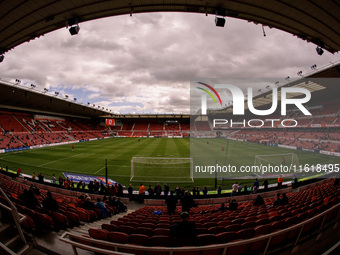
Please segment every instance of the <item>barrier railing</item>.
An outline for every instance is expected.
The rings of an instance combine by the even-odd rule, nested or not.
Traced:
[[[1,203],[0,202],[0,207],[11,213],[12,217],[14,221],[19,235],[22,242],[25,244],[27,243],[23,232],[20,224],[27,219],[25,215],[20,214],[17,209],[0,186],[0,192],[2,196],[6,199],[9,204],[10,207]]]
[[[316,232],[320,233],[325,225],[326,216],[330,213],[336,213],[336,216],[332,220],[338,221],[340,212],[340,204],[338,204],[313,217],[295,225],[269,234],[256,237],[250,239],[223,244],[216,244],[204,246],[176,247],[154,247],[140,246],[125,244],[114,243],[112,242],[94,239],[90,237],[85,237],[74,233],[66,232],[59,238],[62,241],[71,245],[75,255],[78,255],[76,248],[80,248],[89,251],[105,254],[126,254],[118,251],[122,249],[132,252],[144,251],[162,253],[172,255],[176,252],[184,252],[188,251],[192,252],[207,251],[215,251],[219,249],[223,250],[222,254],[225,255],[231,247],[247,245],[250,245],[256,242],[262,241],[266,241],[263,251],[263,255],[265,255],[270,247],[272,239],[279,236],[297,229],[298,233],[295,242],[293,239],[291,242],[295,247],[299,242],[305,226],[320,218],[321,222],[320,226],[315,226],[319,228]],[[104,248],[97,248],[99,247],[106,247]]]

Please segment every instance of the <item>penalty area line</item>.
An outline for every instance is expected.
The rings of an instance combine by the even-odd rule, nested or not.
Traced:
[[[76,157],[83,154],[84,153],[80,153],[76,155],[75,155],[60,159],[52,161],[39,165],[37,166],[39,167],[43,166],[56,162],[64,160],[69,158]]]

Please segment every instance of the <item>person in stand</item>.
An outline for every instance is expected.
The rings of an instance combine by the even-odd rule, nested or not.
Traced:
[[[120,184],[118,184],[117,192],[117,196],[120,197],[124,196],[123,195],[123,186]]]
[[[190,191],[185,191],[185,193],[183,197],[181,198],[182,208],[182,212],[187,212],[189,213],[191,208],[193,205],[194,204],[193,199],[189,192]]]
[[[164,196],[167,197],[169,192],[169,188],[170,189],[168,185],[166,184],[164,184]]]
[[[204,186],[203,191],[204,198],[208,197],[207,196],[208,190],[206,186]]]
[[[133,193],[133,188],[131,184],[129,184],[128,191],[129,201],[132,201]]]
[[[56,178],[54,173],[52,176],[52,184],[56,185]]]
[[[234,198],[229,205],[229,210],[232,211],[237,210],[238,206],[238,204]]]
[[[37,179],[37,177],[34,171],[31,178],[32,178],[32,180],[36,181]]]
[[[236,192],[238,191],[238,184],[236,181],[232,186],[232,192],[231,196],[236,196]]]
[[[165,203],[167,204],[167,208],[169,215],[174,214],[176,210],[177,201],[177,197],[175,196],[174,195],[174,191],[170,191],[170,195],[166,197]]]
[[[256,188],[256,192],[259,188],[259,182],[257,178],[256,178],[253,184],[253,186],[257,187]]]
[[[222,189],[220,185],[217,190],[218,197],[219,196],[221,196],[221,193]]]
[[[43,201],[43,208],[44,208],[51,211],[56,212],[58,211],[59,207],[59,205],[57,201],[52,197],[52,193],[49,191],[47,192],[47,196]]]
[[[99,208],[101,211],[103,219],[104,218],[107,216],[108,212],[108,210],[103,202],[102,203],[100,198],[97,198],[97,202],[94,205],[95,208]]]
[[[253,205],[254,206],[264,205],[265,203],[263,197],[261,195],[257,195],[257,197],[254,202]]]
[[[154,192],[155,193],[157,198],[159,198],[161,194],[162,190],[160,185],[158,183],[155,187]]]
[[[280,198],[281,194],[279,193],[277,193],[277,197],[273,204],[273,206],[278,206],[282,205],[282,199]]]
[[[175,222],[171,228],[171,235],[175,243],[180,244],[180,246],[185,245],[192,245],[195,238],[197,234],[196,233],[196,229],[195,222],[193,222],[189,221],[190,217],[189,213],[185,211],[181,213],[181,222],[176,223]]]
[[[60,187],[61,186],[63,186],[64,179],[60,176],[59,175],[59,179],[58,179]]]
[[[72,151],[74,151],[74,144],[72,144]]]
[[[281,189],[282,187],[283,182],[283,178],[281,174],[278,178],[278,189]]]
[[[288,204],[289,199],[286,194],[287,193],[282,193],[282,196],[281,201],[283,205]]]
[[[264,188],[264,192],[266,192],[268,189],[268,184],[269,184],[267,179],[265,179],[263,183]]]
[[[143,183],[141,183],[139,189],[139,202],[142,203],[143,203],[145,195],[145,185],[144,187]]]
[[[94,210],[95,206],[94,208],[94,203],[92,202],[90,197],[88,195],[85,199],[85,201],[83,205],[83,208],[89,210]]]
[[[38,175],[38,179],[39,183],[44,183],[44,177],[42,173],[39,173]]]
[[[197,191],[195,185],[192,190],[192,194],[194,198],[195,197],[197,196]]]
[[[148,191],[148,194],[149,198],[153,198],[154,196],[154,191],[151,186],[150,184],[149,187],[147,191]]]
[[[22,171],[20,167],[17,169],[17,176],[20,176],[22,173]]]

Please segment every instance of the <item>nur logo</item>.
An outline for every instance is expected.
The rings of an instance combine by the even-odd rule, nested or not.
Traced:
[[[292,87],[281,87],[281,115],[285,117],[288,104],[294,105],[305,115],[311,115],[311,113],[304,107],[303,103],[307,103],[311,99],[311,95],[310,91],[304,88]],[[222,102],[220,97],[215,88],[226,89],[230,91],[232,95],[233,103],[233,115],[245,115],[245,97],[243,91],[238,87],[234,85],[228,84],[215,84],[214,87],[202,82],[196,82],[210,89],[217,97],[222,107]],[[247,102],[248,107],[249,111],[255,115],[262,116],[269,115],[275,112],[277,108],[279,100],[278,99],[278,87],[273,88],[272,93],[272,104],[270,109],[263,110],[259,110],[254,107],[253,98],[253,88],[248,87],[247,90],[248,95]],[[201,90],[207,93],[201,95],[201,110],[202,115],[207,115],[207,99],[206,94],[208,94],[213,100],[217,107],[217,103],[213,95],[209,90],[200,87],[196,87]],[[306,97],[300,98],[290,98],[287,94],[302,94]]]
[[[206,94],[202,94],[201,97],[201,101],[202,115],[206,115],[207,109],[207,99],[206,95],[208,94],[213,100],[216,106],[217,106],[217,103],[212,93],[208,90],[204,88],[198,87],[197,88],[199,89],[205,92],[206,92]],[[212,91],[217,97],[219,101],[221,106],[223,106],[222,103],[221,99],[219,95],[215,89],[211,86],[205,83],[199,82],[197,82],[197,83],[206,87]]]

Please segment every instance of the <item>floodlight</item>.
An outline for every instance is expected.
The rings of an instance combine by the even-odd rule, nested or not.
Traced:
[[[68,97],[68,95],[65,95],[66,100]]]
[[[74,101],[77,101],[77,98],[73,98]]]
[[[321,47],[317,46],[316,49],[317,54],[321,56],[324,52],[324,51]]]
[[[226,23],[225,18],[221,17],[215,17],[215,25],[219,27],[224,27],[225,25],[225,21]]]
[[[45,93],[49,91],[47,88],[44,88],[44,91]]]
[[[32,89],[36,87],[36,85],[32,84],[31,83],[31,87]]]
[[[58,96],[59,94],[59,92],[55,92],[55,95]]]

